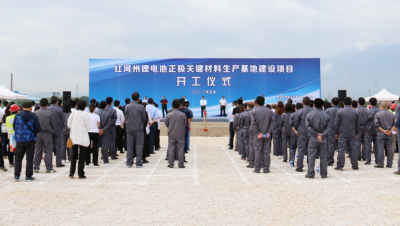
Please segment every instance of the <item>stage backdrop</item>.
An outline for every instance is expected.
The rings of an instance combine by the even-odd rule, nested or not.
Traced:
[[[225,59],[213,58],[197,59],[89,59],[89,84],[90,98],[94,98],[98,101],[105,100],[106,97],[110,96],[121,101],[122,106],[125,98],[130,97],[133,92],[139,92],[141,99],[153,97],[161,110],[160,101],[164,95],[169,102],[168,108],[171,108],[172,99],[179,98],[185,95],[196,118],[200,116],[200,101],[203,95],[208,102],[207,109],[210,118],[219,115],[219,101],[223,95],[228,102],[227,112],[231,105],[232,101],[241,97],[246,101],[251,100],[262,94],[266,99],[266,103],[273,103],[280,100],[285,101],[290,98],[299,103],[305,95],[315,98],[320,97],[320,58],[294,59]]]

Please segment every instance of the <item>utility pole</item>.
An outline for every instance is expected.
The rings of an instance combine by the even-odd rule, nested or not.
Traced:
[[[371,89],[370,88],[368,89],[369,95],[367,96],[371,96],[371,92],[370,94]]]
[[[77,96],[75,97],[79,98],[79,86],[77,82],[76,89],[76,94]]]
[[[374,85],[374,89],[375,95],[377,93],[378,81],[379,80],[373,80]]]
[[[352,70],[354,69],[350,68],[349,74],[350,86],[350,96],[352,99],[352,82],[353,78],[352,77],[353,71]]]
[[[10,90],[13,91],[13,75],[11,72],[11,81]]]

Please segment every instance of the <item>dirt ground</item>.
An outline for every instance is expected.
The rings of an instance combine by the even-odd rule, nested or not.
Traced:
[[[24,182],[25,175],[21,176],[22,181],[17,183],[13,182],[13,167],[7,172],[0,172],[0,212],[0,225],[185,225],[373,225],[400,225],[399,202],[400,177],[393,174],[397,166],[398,154],[395,154],[394,168],[375,169],[372,165],[367,166],[360,162],[360,170],[356,171],[352,170],[348,158],[343,172],[338,172],[328,167],[328,179],[323,179],[318,175],[313,179],[305,179],[305,173],[297,172],[281,159],[272,157],[271,174],[256,174],[246,167],[247,163],[241,160],[237,152],[227,149],[228,138],[192,137],[185,169],[168,168],[165,159],[167,144],[167,137],[162,137],[161,142],[162,149],[148,159],[150,163],[141,168],[126,168],[125,163],[125,154],[120,155],[118,160],[114,160],[108,165],[100,164],[99,168],[89,167],[85,168],[87,179],[81,180],[68,178],[69,162],[65,168],[57,168],[57,173],[45,174],[43,161],[41,166],[42,172],[35,174],[36,180],[32,182]]]

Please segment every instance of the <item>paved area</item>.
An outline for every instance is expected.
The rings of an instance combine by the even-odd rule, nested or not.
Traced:
[[[373,165],[366,166],[361,162],[359,171],[352,171],[348,158],[343,172],[336,172],[329,166],[327,179],[321,179],[319,175],[313,180],[304,178],[305,173],[298,173],[281,159],[272,157],[271,174],[254,174],[251,169],[246,168],[247,163],[241,160],[236,152],[226,149],[227,138],[192,137],[190,153],[186,155],[188,162],[185,169],[169,169],[165,160],[167,137],[161,137],[162,149],[149,158],[150,163],[139,169],[125,167],[124,155],[107,165],[102,165],[98,168],[91,167],[85,168],[87,179],[83,180],[68,178],[68,168],[57,169],[55,174],[35,173],[35,182],[13,182],[12,170],[0,173],[0,221],[1,225],[196,225],[348,225],[400,225],[399,209],[400,205],[400,177],[393,174],[395,168],[374,169]],[[396,167],[398,154],[395,154]]]

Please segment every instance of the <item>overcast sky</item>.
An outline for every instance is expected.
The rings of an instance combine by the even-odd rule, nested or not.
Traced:
[[[0,1],[0,83],[10,87],[10,72],[14,73],[14,90],[29,94],[42,91],[76,90],[76,84],[79,83],[79,93],[88,93],[88,58],[199,58],[203,57],[228,58],[321,58],[322,97],[335,96],[338,88],[350,90],[349,70],[354,71],[352,91],[353,97],[367,96],[375,90],[373,80],[379,80],[376,84],[378,90],[385,88],[400,96],[400,29],[400,1],[395,1],[341,0],[329,1],[297,1],[281,0],[277,1],[255,0],[240,1],[232,0],[211,0],[191,1],[187,0],[151,1],[70,1]]]

